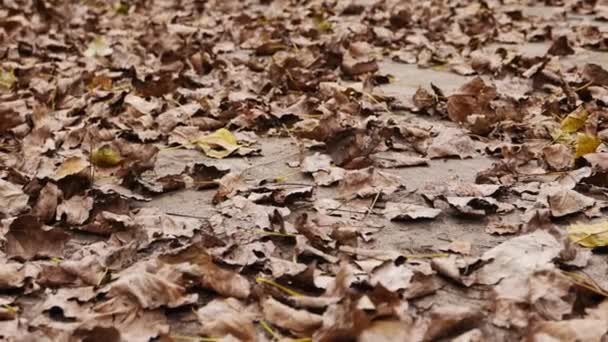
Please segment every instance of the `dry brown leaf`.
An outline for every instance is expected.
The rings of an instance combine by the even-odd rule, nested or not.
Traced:
[[[48,182],[41,190],[35,206],[32,209],[32,214],[40,219],[40,221],[44,223],[48,223],[55,218],[55,213],[57,208],[58,202],[62,194],[61,190],[53,183]]]
[[[580,212],[591,207],[596,203],[595,199],[583,195],[573,190],[563,190],[548,196],[548,203],[553,217],[561,217]]]
[[[125,341],[142,342],[148,342],[152,339],[165,335],[169,333],[169,326],[166,318],[162,311],[156,310],[142,310],[137,302],[131,299],[121,296],[99,303],[94,306],[89,314],[82,318],[84,322],[80,324],[78,330],[92,330],[101,327],[114,329],[120,333],[120,339]]]
[[[24,193],[20,187],[7,181],[0,179],[0,213],[7,215],[14,215],[19,213],[23,211],[27,208],[28,204],[29,196]]]
[[[376,195],[380,193],[385,195],[389,195],[393,193],[403,186],[399,178],[390,174],[379,171],[373,168],[367,168],[361,170],[347,171],[343,179],[339,182],[337,191],[340,198],[347,199],[358,197],[364,198]]]
[[[187,295],[185,288],[158,274],[148,272],[144,267],[137,265],[134,267],[126,269],[112,285],[110,291],[110,296],[116,296],[120,294],[130,296],[136,299],[142,309],[155,309],[164,306],[171,308],[191,304],[197,301],[198,297],[196,294]]]
[[[198,310],[197,315],[202,325],[201,330],[201,334],[208,336],[221,337],[232,336],[241,341],[251,342],[256,341],[256,333],[253,321],[256,317],[254,313],[248,312],[244,304],[233,298],[221,299],[217,299],[213,300]]]
[[[70,199],[62,201],[57,207],[57,220],[59,221],[65,218],[65,222],[71,225],[80,225],[87,221],[89,217],[91,211],[93,207],[93,198],[88,196],[72,196]]]
[[[29,215],[23,216],[16,219],[10,224],[8,232],[5,236],[6,238],[6,252],[9,257],[14,257],[26,260],[30,260],[37,257],[61,257],[66,243],[70,239],[69,235],[59,228],[52,228],[44,226],[40,223],[36,217]]]
[[[441,212],[442,210],[413,204],[401,203],[387,202],[383,213],[386,218],[393,221],[406,220],[435,219]]]
[[[572,165],[574,160],[574,156],[570,148],[564,145],[560,144],[555,144],[550,146],[545,147],[542,151],[544,159],[547,164],[551,170],[559,171],[563,171],[569,169]]]
[[[161,261],[168,264],[177,271],[196,282],[201,286],[212,290],[223,296],[230,297],[240,298],[244,299],[249,297],[251,291],[249,281],[244,277],[235,272],[220,267],[214,263],[210,255],[199,245],[192,245],[181,250],[171,254],[167,254],[160,257]]]
[[[264,319],[273,324],[279,327],[287,329],[299,335],[307,336],[322,325],[322,318],[320,315],[314,314],[305,310],[297,310],[279,302],[273,298],[267,298],[261,303]]]
[[[495,284],[505,278],[530,274],[537,270],[545,267],[550,264],[559,254],[563,248],[559,241],[545,230],[536,230],[535,232],[510,239],[489,250],[482,255],[481,260],[487,263],[477,270],[464,281],[468,284],[481,284],[490,285]]]

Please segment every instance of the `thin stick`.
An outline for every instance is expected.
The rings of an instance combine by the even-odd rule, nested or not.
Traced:
[[[363,221],[367,220],[367,219],[371,213],[376,204],[376,203],[379,198],[381,194],[381,190],[378,190],[378,191],[370,206],[367,211],[366,215],[364,216]]]
[[[175,213],[169,212],[165,212],[166,215],[173,216],[181,217],[198,219],[207,221],[208,219],[209,218],[199,216],[184,214]]]

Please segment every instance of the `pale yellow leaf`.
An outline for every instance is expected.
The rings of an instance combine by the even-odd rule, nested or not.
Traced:
[[[84,53],[85,56],[90,57],[103,57],[111,55],[113,52],[113,50],[108,44],[103,37],[96,37],[88,46],[87,50]]]
[[[234,152],[240,147],[235,136],[231,132],[224,128],[221,128],[212,133],[193,142],[202,149],[205,154],[210,157],[220,159],[227,157]]]
[[[0,88],[11,89],[13,86],[17,81],[17,79],[14,74],[13,70],[6,71],[2,69],[0,69]]]
[[[58,180],[66,177],[72,175],[77,174],[81,172],[86,169],[89,165],[87,161],[79,157],[70,157],[63,162],[55,172],[55,179]]]
[[[567,228],[568,234],[570,240],[583,246],[591,248],[600,247],[608,245],[608,221],[595,224],[574,224]]]

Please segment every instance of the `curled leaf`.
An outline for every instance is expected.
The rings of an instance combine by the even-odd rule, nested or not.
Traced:
[[[101,167],[112,167],[117,165],[121,163],[122,159],[120,153],[111,147],[109,146],[104,146],[98,149],[97,149],[92,153],[91,157],[91,161],[93,165]]]
[[[591,248],[600,247],[608,245],[608,221],[595,224],[574,224],[567,228],[568,234],[570,240],[583,246]]]
[[[210,134],[193,142],[201,148],[206,155],[213,158],[221,159],[226,157],[233,153],[240,147],[235,136],[229,131],[227,129],[221,128]]]

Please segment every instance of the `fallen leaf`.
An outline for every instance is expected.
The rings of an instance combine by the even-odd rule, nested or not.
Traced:
[[[89,163],[81,157],[70,157],[63,162],[57,169],[55,172],[54,179],[59,180],[64,178],[68,176],[79,174],[85,170],[89,167]]]
[[[493,86],[489,86],[479,77],[477,77],[465,84],[454,94],[448,97],[447,107],[448,115],[453,121],[462,123],[465,122],[468,116],[474,114],[483,114],[489,110],[489,104],[497,95],[496,90]]]
[[[57,215],[56,219],[59,221],[65,218],[65,222],[71,225],[80,225],[87,221],[89,217],[91,211],[93,207],[94,201],[92,197],[86,196],[74,196],[69,199],[62,201],[57,207]]]
[[[319,171],[329,171],[331,166],[331,162],[332,160],[330,156],[323,154],[318,153],[305,157],[300,166],[301,171],[307,173],[311,173],[311,174],[315,173]]]
[[[47,223],[55,218],[55,214],[58,204],[58,202],[62,194],[61,190],[53,183],[49,182],[41,190],[37,200],[36,204],[32,209],[32,214],[40,219],[40,222]]]
[[[99,329],[99,327],[118,331],[120,335],[120,340],[138,342],[148,342],[152,339],[162,336],[166,336],[169,332],[169,325],[163,312],[158,310],[143,310],[136,301],[125,296],[120,296],[96,304],[91,310],[90,314],[83,317],[83,321],[79,326],[78,330],[85,331]],[[110,333],[105,329],[107,335],[99,337],[106,342],[108,335],[115,336],[115,333]]]
[[[477,308],[464,305],[442,305],[433,307],[430,312],[426,316],[422,318],[421,322],[417,322],[416,331],[423,331],[423,337],[419,340],[427,341],[436,340],[442,337],[447,336],[456,331],[465,329],[474,325],[477,320],[481,319],[482,315],[481,311]]]
[[[488,262],[470,276],[465,282],[467,284],[478,284],[491,285],[496,283],[505,278],[530,274],[539,269],[544,267],[552,262],[559,254],[562,249],[560,242],[556,240],[553,236],[544,230],[537,230],[530,234],[519,236],[506,241],[484,253],[481,258],[482,261]]]
[[[0,213],[9,216],[15,215],[25,210],[28,206],[29,196],[24,193],[20,187],[14,184],[4,180],[0,178]]]
[[[30,260],[39,257],[61,257],[66,243],[70,239],[69,235],[59,228],[54,228],[44,227],[35,216],[26,215],[16,219],[10,224],[8,232],[6,235],[6,252],[9,257],[16,257],[25,260]]]
[[[376,195],[380,193],[385,195],[389,195],[393,193],[403,186],[399,178],[390,174],[382,172],[371,167],[365,169],[349,171],[346,172],[343,179],[339,182],[337,191],[340,198],[350,199],[356,197],[364,198]]]
[[[582,223],[570,225],[567,229],[568,235],[571,241],[579,244],[585,247],[592,248],[600,247],[608,245],[608,222],[600,222],[602,223],[590,224],[582,224]]]
[[[249,297],[251,291],[249,281],[244,277],[234,272],[222,268],[216,265],[209,254],[199,245],[194,244],[171,254],[166,254],[160,257],[161,261],[170,265],[171,267],[192,279],[201,286],[215,291],[219,294],[228,297],[242,298],[243,299]]]
[[[498,202],[494,198],[488,197],[458,197],[450,196],[446,198],[447,203],[461,214],[475,216],[484,216],[491,213],[495,213],[498,209]]]
[[[376,166],[384,168],[397,168],[402,167],[421,166],[425,166],[429,164],[429,160],[427,158],[395,152],[378,152],[371,156],[373,161]]]
[[[237,141],[236,137],[229,131],[226,129],[222,128],[193,142],[200,148],[201,148],[206,155],[213,158],[221,159],[226,157],[238,150],[240,146]]]
[[[198,318],[201,323],[201,333],[204,335],[218,337],[233,336],[241,341],[250,342],[256,341],[256,331],[253,323],[253,319],[257,318],[255,314],[248,311],[244,304],[233,298],[215,299],[199,309],[197,313]]]
[[[414,271],[408,268],[406,264],[396,265],[394,261],[391,260],[373,270],[370,278],[370,282],[372,286],[380,284],[389,291],[393,292],[408,289],[414,275]]]
[[[7,290],[12,290],[21,288],[25,283],[27,277],[26,266],[20,263],[14,262],[3,262],[0,266],[0,290],[6,291]]]
[[[550,168],[552,170],[558,171],[562,171],[570,169],[573,164],[574,156],[570,148],[564,145],[560,144],[556,144],[549,146],[545,147],[542,151],[544,160]]]
[[[122,160],[121,155],[120,157],[120,152],[116,150],[111,147],[107,145],[95,150],[91,156],[91,162],[93,165],[106,168],[113,167],[120,164]]]
[[[411,336],[411,326],[405,322],[397,320],[375,320],[370,326],[365,328],[358,337],[357,341],[362,342],[380,342],[403,341],[408,341]]]
[[[593,198],[585,196],[573,190],[562,190],[548,196],[548,203],[553,217],[561,217],[580,212],[593,206],[596,202]]]
[[[581,106],[566,116],[561,122],[560,126],[562,132],[569,133],[573,133],[577,132],[585,126],[587,119],[589,115],[588,111],[583,107]]]
[[[561,36],[556,40],[554,41],[552,45],[548,48],[547,54],[558,56],[564,56],[571,55],[575,53],[575,50],[571,47],[567,37],[565,36]]]
[[[587,341],[600,341],[608,330],[608,325],[605,320],[593,319],[572,319],[561,321],[543,321],[536,324],[531,328],[528,337],[534,341],[547,340],[568,342]]]
[[[597,136],[584,133],[578,133],[576,137],[575,146],[575,158],[578,158],[588,154],[596,152],[596,150],[601,143],[601,140]]]
[[[97,36],[94,40],[89,43],[87,49],[84,53],[85,56],[90,57],[105,57],[110,55],[113,53],[113,49],[111,48],[103,37]]]
[[[507,328],[511,327],[524,328],[530,323],[532,317],[539,316],[548,320],[561,320],[565,317],[572,314],[575,299],[574,293],[574,283],[560,271],[551,265],[547,265],[529,275],[525,273],[504,279],[494,288],[493,309],[494,313],[492,323],[500,327]]]
[[[268,298],[263,301],[262,306],[263,313],[265,320],[279,327],[290,330],[298,334],[307,335],[311,333],[322,325],[322,318],[320,315],[314,314],[305,310],[300,310],[294,309],[272,298]]]
[[[440,250],[445,251],[456,253],[464,255],[470,255],[471,251],[471,247],[472,247],[470,242],[466,241],[455,240],[450,243],[449,244],[439,248]]]
[[[197,230],[199,230],[205,225],[200,219],[167,215],[161,211],[155,208],[141,208],[133,218],[133,222],[141,227],[147,236],[149,242],[166,239],[171,239],[179,237],[185,237],[192,238]]]
[[[123,294],[131,296],[136,299],[140,306],[145,309],[154,309],[163,306],[173,308],[185,305],[191,304],[197,301],[198,296],[194,294],[187,295],[185,288],[175,283],[158,273],[152,273],[148,271],[139,264],[131,268],[127,268],[112,285],[109,294],[112,296]]]
[[[468,158],[473,157],[477,154],[475,144],[472,139],[461,131],[461,130],[449,128],[445,128],[440,131],[438,136],[434,137],[431,144],[426,151],[427,157],[431,159],[440,158],[451,157]]]
[[[386,218],[392,221],[405,220],[433,219],[437,217],[441,212],[442,210],[413,204],[387,202],[383,213]]]
[[[0,87],[8,90],[12,89],[15,84],[17,83],[17,79],[12,69],[7,71],[1,68],[0,69]]]
[[[160,106],[158,102],[153,100],[149,101],[143,98],[130,93],[124,99],[124,103],[129,105],[139,112],[143,114],[150,114],[156,111]]]

